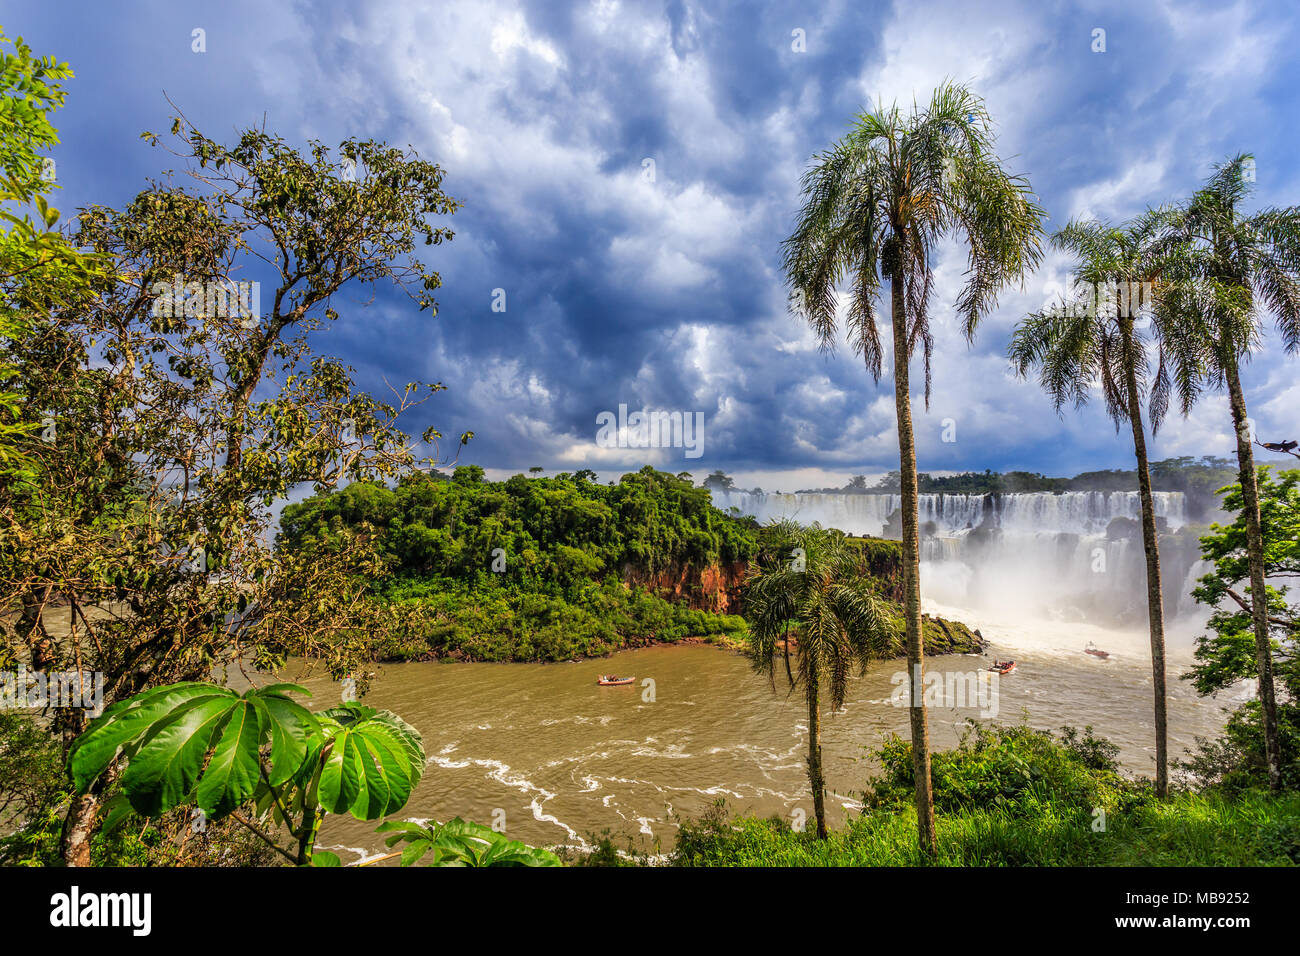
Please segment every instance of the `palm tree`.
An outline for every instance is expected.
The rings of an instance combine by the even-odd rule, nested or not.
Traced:
[[[1260,523],[1259,497],[1246,400],[1240,379],[1240,366],[1261,344],[1261,309],[1273,312],[1287,353],[1300,349],[1300,207],[1269,208],[1247,217],[1238,209],[1252,191],[1254,160],[1250,154],[1240,154],[1215,167],[1206,184],[1185,203],[1168,212],[1161,249],[1162,269],[1168,280],[1157,300],[1164,342],[1193,398],[1200,387],[1227,388],[1234,428],[1245,516],[1250,579],[1250,597],[1266,758],[1271,788],[1281,787],[1281,756],[1265,585],[1264,543]]]
[[[910,715],[920,845],[926,854],[934,850],[935,838],[927,719],[922,697],[923,641],[921,626],[916,462],[912,423],[909,374],[910,357],[919,341],[924,353],[926,408],[930,395],[930,363],[933,341],[929,312],[933,274],[930,261],[935,242],[954,232],[968,245],[967,283],[955,302],[968,341],[982,316],[995,305],[998,292],[1008,283],[1022,278],[1039,260],[1042,213],[1023,178],[1008,175],[992,150],[991,122],[982,101],[964,87],[946,83],[936,90],[928,106],[905,117],[896,106],[861,114],[851,132],[819,157],[802,179],[804,200],[794,232],[784,243],[784,266],[792,291],[792,310],[808,321],[826,349],[833,348],[837,338],[837,287],[846,280],[851,288],[846,323],[849,339],[875,381],[880,379],[883,359],[875,306],[884,281],[889,281],[896,413],[899,443],[906,640],[912,691]]]
[[[1151,247],[1161,213],[1149,213],[1122,227],[1091,221],[1073,221],[1051,238],[1055,247],[1075,254],[1080,259],[1074,273],[1075,286],[1086,291],[1083,301],[1066,302],[1029,315],[1015,330],[1008,353],[1020,377],[1037,368],[1042,387],[1052,398],[1058,414],[1068,400],[1078,408],[1087,402],[1094,383],[1099,383],[1107,411],[1118,428],[1129,422],[1137,464],[1146,568],[1148,613],[1152,659],[1156,740],[1156,792],[1161,798],[1168,794],[1167,710],[1163,603],[1158,541],[1142,410],[1143,397],[1149,393],[1151,427],[1154,435],[1167,409],[1171,383],[1163,352],[1152,382],[1149,345],[1135,321],[1142,305],[1152,308],[1151,291],[1141,303],[1142,290],[1154,290],[1158,270]]]
[[[825,683],[833,712],[843,705],[849,676],[854,667],[864,671],[870,659],[896,656],[901,649],[897,625],[886,602],[875,591],[869,578],[862,574],[859,556],[840,531],[786,521],[770,525],[772,542],[752,563],[745,590],[744,614],[751,631],[751,658],[757,671],[768,674],[774,686],[779,652],[790,688],[803,687],[809,714],[808,770],[819,840],[826,837],[824,786],[821,747],[821,690]],[[792,628],[796,635],[795,666],[791,664],[790,639]]]

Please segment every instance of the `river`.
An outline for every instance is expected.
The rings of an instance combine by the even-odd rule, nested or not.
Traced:
[[[405,819],[448,819],[457,815],[483,823],[501,822],[510,836],[536,845],[584,847],[606,830],[621,848],[631,840],[640,850],[671,849],[676,815],[693,818],[721,797],[735,810],[763,815],[812,815],[806,777],[807,712],[803,701],[752,672],[747,660],[736,652],[698,644],[625,651],[609,659],[556,664],[413,663],[382,666],[364,702],[399,713],[422,733],[428,758],[426,774],[401,815]],[[1080,623],[1001,624],[972,613],[927,604],[927,609],[965,620],[993,642],[986,657],[959,655],[927,659],[927,669],[949,672],[981,671],[993,657],[1017,659],[1017,670],[999,681],[996,723],[1027,723],[1041,729],[1089,725],[1118,745],[1123,767],[1149,776],[1154,768],[1149,651],[1145,632],[1107,630]],[[853,681],[844,710],[822,721],[831,825],[842,823],[874,768],[865,751],[891,732],[907,735],[907,710],[891,703],[902,661],[881,661]],[[1223,706],[1238,704],[1245,690],[1230,698],[1198,699],[1188,682],[1177,679],[1189,666],[1194,628],[1181,627],[1169,635],[1170,753],[1176,759],[1200,736],[1215,736],[1223,725]],[[374,824],[333,816],[324,825],[319,846],[338,852],[346,863],[373,858],[385,851]],[[930,710],[931,743],[937,750],[955,745],[966,719],[979,716],[978,708],[937,707]],[[318,677],[308,677],[316,709],[337,698],[340,686]],[[596,676],[609,671],[637,677],[635,686],[597,687]],[[1113,653],[1105,662],[1082,653],[1089,639]]]

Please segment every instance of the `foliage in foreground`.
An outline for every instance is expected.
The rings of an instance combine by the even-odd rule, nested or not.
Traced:
[[[389,821],[380,825],[377,832],[390,833],[385,842],[390,848],[403,842],[401,866],[409,866],[427,859],[427,865],[480,867],[493,866],[533,866],[554,867],[563,865],[558,857],[547,850],[531,847],[519,841],[511,840],[489,827],[457,818],[445,823],[420,824],[407,821]]]
[[[1175,792],[1167,801],[1158,801],[1147,783],[1125,779],[1116,769],[1113,744],[1067,727],[1060,737],[1023,727],[978,727],[954,750],[935,754],[933,767],[938,841],[934,864],[958,866],[1157,866],[1300,865],[1300,793],[1274,797],[1257,790],[1232,794],[1217,789]],[[683,823],[670,860],[676,866],[918,866],[926,863],[916,843],[909,746],[896,738],[877,752],[884,772],[869,785],[864,812],[822,841],[810,832],[795,832],[783,818],[729,817],[722,802],[698,821]]]
[[[300,865],[340,866],[338,855],[314,848],[324,815],[348,813],[360,820],[377,820],[405,807],[425,768],[421,734],[396,715],[352,702],[314,714],[287,696],[307,691],[289,683],[251,689],[242,694],[212,684],[180,683],[148,691],[109,707],[76,741],[70,753],[69,767],[78,793],[84,793],[104,774],[111,776],[117,793],[107,804],[102,834],[112,833],[132,812],[151,820],[191,806],[202,828],[231,817],[283,858]],[[388,846],[404,841],[403,867],[427,857],[433,866],[557,866],[560,861],[552,854],[509,839],[486,827],[457,818],[442,825],[392,821],[380,825],[378,832],[389,833]],[[298,842],[296,855],[280,847],[268,825],[283,827]],[[119,857],[142,851],[143,834],[117,848]]]
[[[119,770],[120,793],[103,827],[110,830],[128,806],[143,816],[156,816],[180,807],[194,806],[208,819],[220,819],[251,803],[256,809],[255,818],[285,826],[297,842],[297,853],[279,852],[303,866],[311,863],[320,823],[326,813],[348,813],[362,820],[375,820],[402,808],[423,773],[424,751],[420,734],[394,714],[354,703],[313,714],[287,696],[289,692],[309,693],[296,685],[278,684],[237,694],[228,688],[198,683],[179,683],[149,691],[109,707],[76,741],[68,763],[78,792],[84,794],[111,765]],[[274,837],[262,834],[275,847]]]

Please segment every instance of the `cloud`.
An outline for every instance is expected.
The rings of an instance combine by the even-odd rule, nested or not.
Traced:
[[[445,281],[433,319],[387,289],[356,290],[316,346],[354,365],[361,385],[382,393],[385,382],[442,381],[450,388],[416,410],[409,430],[476,431],[463,457],[497,472],[592,467],[604,476],[645,463],[703,474],[718,467],[766,487],[817,487],[898,467],[892,380],[875,383],[845,343],[829,353],[788,313],[779,255],[799,201],[799,178],[811,158],[843,134],[857,111],[882,99],[908,107],[946,78],[967,82],[988,101],[1007,166],[1029,177],[1054,229],[1083,213],[1118,220],[1191,191],[1218,158],[1248,148],[1258,155],[1259,203],[1283,203],[1294,193],[1294,130],[1275,117],[1294,113],[1294,13],[1243,1],[1229,8],[1041,5],[786,3],[728,7],[673,0],[661,5],[600,0],[569,5],[509,0],[350,4],[337,1],[310,5],[236,4],[199,14],[161,2],[143,3],[128,21],[93,6],[72,19],[27,1],[9,18],[39,50],[71,60],[80,77],[59,120],[61,204],[123,203],[166,163],[137,139],[140,130],[167,126],[163,89],[204,129],[220,137],[259,120],[296,143],[364,135],[411,147],[447,168],[446,189],[463,202],[453,242],[427,251]],[[968,345],[950,308],[964,280],[965,249],[949,240],[936,251],[934,395],[928,413],[915,393],[919,465],[926,470],[1025,468],[1052,473],[1128,465],[1132,448],[1096,404],[1058,417],[1037,385],[1011,376],[1004,352],[1015,322],[1069,280],[1069,258],[1052,251],[1022,289],[1009,289]],[[705,457],[689,463],[669,450],[599,449],[594,417],[620,404],[706,414]],[[1294,367],[1272,333],[1245,378],[1261,434],[1294,432]],[[1229,431],[1222,397],[1208,396],[1189,419],[1170,419],[1153,443],[1153,455],[1226,453]],[[202,20],[210,52],[190,53],[190,30]],[[1096,28],[1106,30],[1106,52],[1091,51]],[[505,312],[491,308],[498,288],[505,294]]]

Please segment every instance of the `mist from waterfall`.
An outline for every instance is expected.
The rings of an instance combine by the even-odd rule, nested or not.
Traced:
[[[1146,569],[1140,525],[1140,497],[1137,491],[1056,493],[919,494],[923,597],[944,607],[969,609],[1006,621],[1086,622],[1103,627],[1139,627],[1146,621]],[[846,493],[773,494],[713,490],[713,502],[723,510],[733,508],[764,523],[780,517],[837,528],[852,534],[897,538],[901,537],[900,494]],[[1164,602],[1168,618],[1199,613],[1188,595],[1196,577],[1204,573],[1194,534],[1178,533],[1188,523],[1186,497],[1180,492],[1154,492],[1153,497],[1160,534]]]

